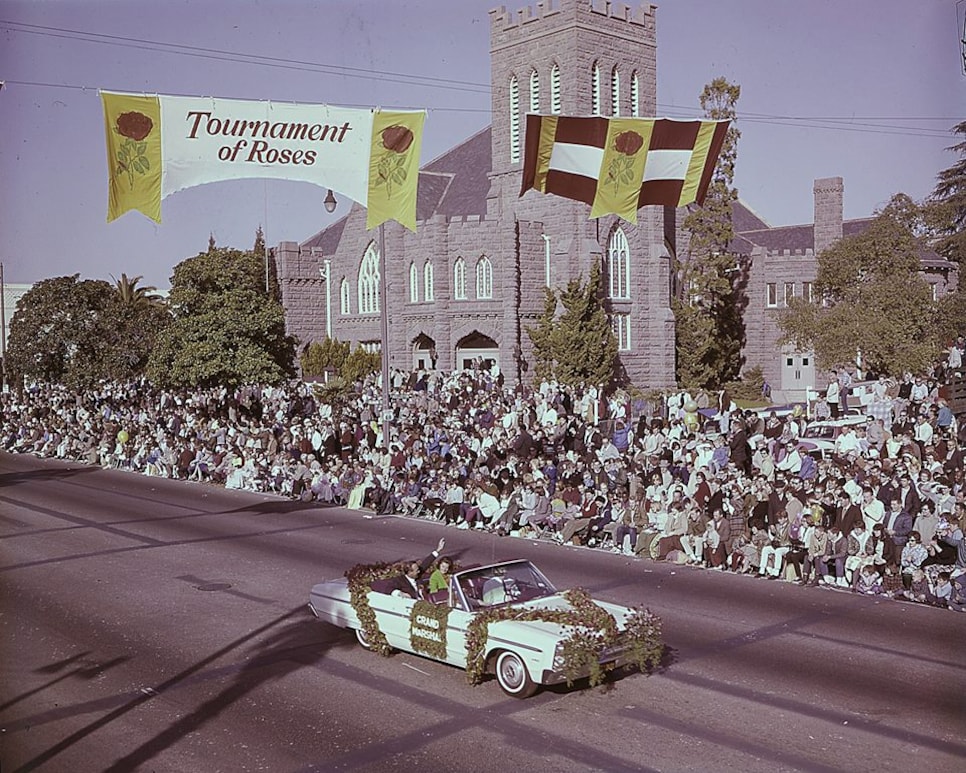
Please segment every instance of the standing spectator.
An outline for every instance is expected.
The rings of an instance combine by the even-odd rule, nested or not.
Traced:
[[[841,388],[837,371],[832,370],[830,376],[825,395],[825,399],[828,405],[831,415],[832,420],[838,420],[840,413],[840,398]]]

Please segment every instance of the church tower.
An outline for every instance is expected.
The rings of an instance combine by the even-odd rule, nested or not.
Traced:
[[[510,14],[503,6],[490,12],[491,32],[492,170],[495,177],[522,169],[525,117],[528,112],[566,115],[653,116],[656,109],[656,47],[655,6],[648,4],[635,8],[605,0],[548,0]]]

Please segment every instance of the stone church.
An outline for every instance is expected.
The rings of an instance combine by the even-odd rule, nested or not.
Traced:
[[[380,258],[379,231],[365,231],[366,211],[355,204],[348,215],[303,242],[282,242],[274,252],[288,330],[303,346],[328,336],[376,350],[381,346],[381,282],[386,282],[389,367],[462,369],[479,360],[499,366],[509,384],[525,379],[533,354],[527,331],[542,313],[546,288],[560,288],[577,275],[586,278],[595,259],[603,267],[605,303],[618,343],[621,369],[630,383],[647,388],[673,387],[675,359],[674,319],[670,307],[672,250],[687,247],[681,225],[687,210],[652,206],[641,208],[636,226],[611,216],[590,220],[588,205],[531,191],[520,198],[524,117],[527,112],[569,115],[656,116],[656,6],[646,4],[635,9],[606,0],[553,0],[509,14],[503,7],[490,11],[491,125],[422,167],[418,185],[416,234],[393,222],[384,225],[385,266]],[[808,354],[778,352],[774,312],[791,293],[807,292],[815,276],[817,251],[865,221],[842,224],[842,180],[816,181],[816,224],[775,230],[739,202],[734,209],[737,250],[750,258],[746,366],[760,364],[774,390],[798,390],[813,383],[814,369]],[[933,273],[947,283],[950,270],[937,267]]]

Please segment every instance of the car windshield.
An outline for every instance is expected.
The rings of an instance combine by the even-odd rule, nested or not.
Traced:
[[[806,429],[803,435],[803,437],[815,439],[834,439],[836,429],[834,426],[824,425],[814,425]]]
[[[556,589],[539,570],[528,561],[519,561],[511,563],[489,566],[460,573],[454,579],[468,609],[472,611],[551,596],[557,593]]]

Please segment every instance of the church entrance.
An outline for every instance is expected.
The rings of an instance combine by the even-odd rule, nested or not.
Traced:
[[[412,370],[435,370],[437,359],[437,353],[434,340],[425,334],[420,334],[414,341],[412,347]]]
[[[456,348],[456,370],[483,369],[490,369],[495,365],[499,366],[499,347],[493,339],[475,331],[459,341]]]

